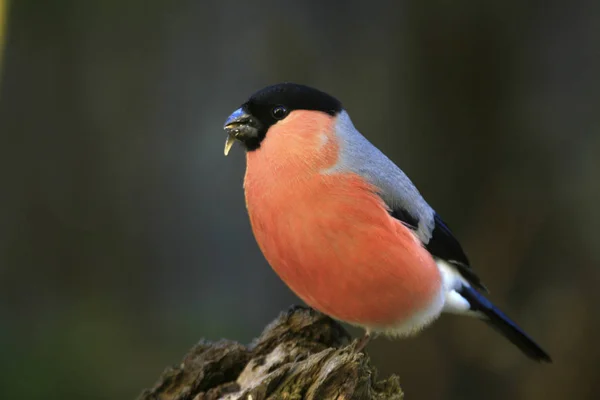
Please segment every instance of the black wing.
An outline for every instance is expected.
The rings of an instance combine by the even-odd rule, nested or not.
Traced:
[[[434,213],[434,220],[435,224],[432,236],[425,247],[434,256],[444,260],[453,265],[459,272],[469,283],[477,288],[487,292],[487,288],[483,285],[480,279],[471,268],[470,263],[460,244],[446,224],[437,213]],[[402,222],[415,230],[420,220],[401,208],[396,208],[391,210],[391,215]]]
[[[390,213],[392,217],[400,221],[405,225],[411,229],[415,231],[418,227],[419,219],[413,216],[407,211],[402,208],[397,207],[391,210]]]
[[[434,213],[435,226],[431,238],[426,247],[431,254],[448,262],[455,266],[462,276],[472,285],[486,292],[488,291],[479,278],[472,269],[469,261],[460,244],[446,224],[437,213]]]

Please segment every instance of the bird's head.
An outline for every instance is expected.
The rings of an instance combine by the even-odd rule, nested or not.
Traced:
[[[302,136],[305,140],[319,134],[319,129],[314,129],[316,124],[326,124],[332,121],[342,110],[342,105],[337,99],[319,90],[303,85],[291,83],[279,83],[262,89],[255,93],[239,108],[232,113],[225,122],[224,129],[228,135],[225,146],[225,155],[227,155],[235,141],[240,142],[248,152],[256,151],[273,136],[286,135],[286,139],[279,137],[274,140],[291,142],[295,138]]]

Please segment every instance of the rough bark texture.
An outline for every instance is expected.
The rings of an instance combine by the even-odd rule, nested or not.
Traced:
[[[202,341],[191,349],[179,366],[167,368],[152,389],[147,389],[140,395],[139,400],[214,400],[218,399],[229,400],[243,399],[248,400],[279,399],[298,400],[356,399],[399,400],[403,398],[397,375],[384,380],[377,381],[376,370],[370,365],[368,355],[352,352],[355,342],[348,344],[349,336],[342,326],[328,317],[313,310],[302,307],[293,307],[267,326],[261,336],[248,346],[226,340],[213,343]]]

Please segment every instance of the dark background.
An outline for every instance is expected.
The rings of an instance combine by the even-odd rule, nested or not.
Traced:
[[[550,352],[556,363],[538,366],[479,321],[447,315],[417,338],[397,341],[378,339],[368,349],[381,374],[399,373],[407,399],[596,399],[600,390],[600,292],[600,209],[600,2],[594,0],[570,2],[386,1],[305,2],[265,1],[14,1],[10,4],[0,95],[0,399],[134,398],[201,338],[249,341],[282,310],[299,301],[267,266],[252,237],[243,200],[244,155],[237,146],[228,158],[223,158],[223,120],[256,89],[283,80],[310,84],[341,98],[359,130],[399,164],[458,235],[495,301]]]

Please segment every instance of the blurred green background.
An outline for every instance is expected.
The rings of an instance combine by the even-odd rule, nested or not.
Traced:
[[[399,373],[407,399],[597,399],[600,392],[600,290],[600,2],[592,0],[571,2],[383,1],[109,1],[12,0],[8,8],[0,96],[0,399],[133,399],[201,338],[250,341],[264,325],[297,300],[268,267],[254,242],[245,211],[242,184],[245,160],[239,147],[223,158],[223,120],[257,88],[285,80],[313,85],[343,100],[358,129],[400,165],[457,234],[495,301],[553,355],[554,365],[535,365],[481,322],[447,315],[417,338],[397,341],[375,340],[368,349],[381,374]]]

